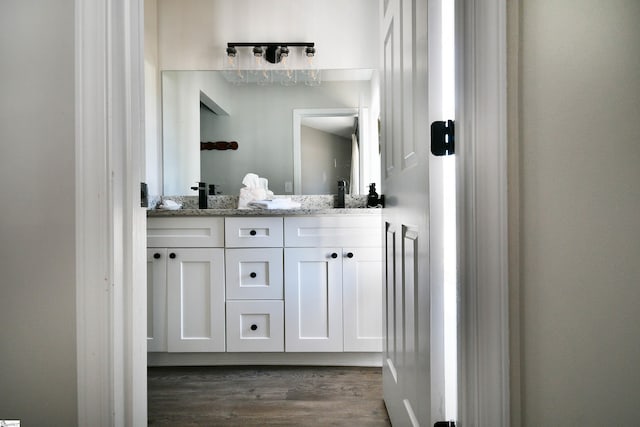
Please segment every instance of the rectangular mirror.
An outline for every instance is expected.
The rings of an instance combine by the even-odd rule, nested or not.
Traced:
[[[351,194],[364,194],[370,182],[379,183],[380,163],[377,125],[379,97],[377,74],[374,70],[322,70],[322,83],[319,87],[300,84],[294,86],[245,84],[237,85],[227,81],[223,71],[163,71],[162,77],[163,174],[165,195],[192,195],[190,188],[198,181],[214,184],[220,194],[237,195],[242,185],[242,177],[251,171],[269,180],[269,188],[276,194],[333,194],[337,192],[337,179],[347,180]],[[201,150],[201,142],[214,142],[205,148]]]

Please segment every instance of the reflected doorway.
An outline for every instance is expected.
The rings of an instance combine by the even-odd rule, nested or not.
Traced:
[[[365,165],[372,154],[368,128],[368,108],[337,108],[333,109],[295,109],[293,115],[294,147],[294,194],[337,194],[337,180],[347,181],[347,194],[355,195],[364,194],[366,185],[373,179],[365,171]]]

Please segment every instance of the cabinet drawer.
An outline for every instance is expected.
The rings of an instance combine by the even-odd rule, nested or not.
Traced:
[[[381,247],[381,218],[377,216],[345,216],[336,217],[285,217],[285,247],[315,247],[338,246],[361,247]]]
[[[248,217],[244,218],[232,217],[227,217],[225,220],[225,239],[226,247],[282,247],[283,241],[283,221],[282,217]]]
[[[227,249],[225,258],[226,266],[226,291],[227,299],[283,299],[283,248],[248,248],[246,249]]]
[[[226,305],[227,319],[227,328],[226,332],[228,352],[284,352],[284,324],[283,301],[247,301],[227,301]]]
[[[147,247],[224,247],[224,223],[223,218],[206,218],[182,217],[180,218],[148,218],[147,223]]]

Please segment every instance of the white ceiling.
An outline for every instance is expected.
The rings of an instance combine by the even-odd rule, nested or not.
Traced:
[[[355,117],[351,116],[341,116],[339,117],[306,117],[302,118],[301,125],[309,127],[340,136],[346,138],[351,138],[354,129]]]

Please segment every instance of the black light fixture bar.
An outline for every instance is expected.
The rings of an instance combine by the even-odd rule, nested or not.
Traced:
[[[264,59],[271,63],[279,63],[283,55],[288,55],[288,47],[305,47],[305,53],[307,56],[311,56],[315,55],[315,43],[311,42],[231,42],[227,44],[227,54],[234,57],[237,53],[235,47],[254,47],[254,55],[259,56],[263,55],[262,47],[266,47]],[[281,48],[287,48],[284,52]]]
[[[276,47],[284,46],[291,47],[314,47],[316,43],[310,42],[230,42],[226,45],[230,48],[235,47],[253,47],[257,46]]]

